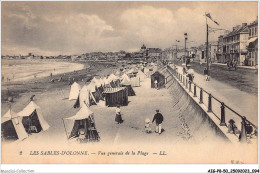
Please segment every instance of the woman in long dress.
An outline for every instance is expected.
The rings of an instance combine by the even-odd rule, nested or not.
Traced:
[[[123,122],[120,109],[120,106],[117,106],[116,110],[116,114],[115,121],[118,123],[116,124],[121,124]]]

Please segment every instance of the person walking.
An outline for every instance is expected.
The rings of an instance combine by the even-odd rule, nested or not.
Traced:
[[[123,122],[120,109],[120,108],[119,104],[116,109],[116,114],[115,121],[118,123],[116,124],[121,124]]]
[[[164,119],[163,115],[160,113],[159,114],[159,109],[156,109],[156,114],[154,116],[152,123],[155,121],[156,125],[156,131],[154,132],[161,134],[162,127],[162,123]]]
[[[158,89],[158,82],[155,78],[154,84],[156,89]]]

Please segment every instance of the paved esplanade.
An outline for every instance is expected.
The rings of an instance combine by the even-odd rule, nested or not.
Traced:
[[[254,124],[257,125],[258,119],[257,110],[258,104],[257,96],[241,91],[240,90],[222,82],[216,80],[210,77],[210,81],[206,81],[204,76],[195,72],[194,73],[194,83],[201,87],[206,91],[210,93],[215,97],[240,114],[240,115],[245,116],[250,121]],[[238,121],[239,121],[237,125],[239,126],[241,119],[238,117],[232,116],[230,117]],[[178,69],[178,73],[182,73],[182,67],[177,65]],[[214,111],[214,102],[212,105]],[[220,110],[218,105],[216,109]],[[226,122],[227,123],[229,119],[227,117]],[[208,102],[206,98],[205,103]],[[225,112],[228,112],[227,108]],[[228,116],[228,113],[225,114]]]

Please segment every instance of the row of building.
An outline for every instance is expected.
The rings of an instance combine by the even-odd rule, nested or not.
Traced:
[[[53,59],[65,59],[75,61],[73,60],[90,61],[113,61],[115,62],[121,60],[141,61],[151,61],[156,60],[161,56],[162,50],[159,48],[147,48],[143,43],[143,45],[140,50],[141,51],[133,52],[127,52],[122,50],[118,52],[93,52],[87,53],[80,55],[68,55],[48,56],[42,56],[34,55],[31,53],[25,56],[20,55],[18,56],[11,56],[5,55],[7,56],[2,56],[2,59]]]
[[[230,61],[236,61],[238,65],[250,66],[254,66],[258,65],[258,20],[256,20],[249,24],[243,23],[234,27],[232,31],[225,34],[219,36],[217,41],[209,42],[208,53],[210,62],[215,63],[226,63]],[[178,49],[179,50],[173,49],[167,49],[163,51],[166,52],[164,57],[169,58],[181,58],[185,55],[191,58],[194,58],[194,61],[199,61],[203,63],[206,62],[206,43],[197,47],[193,47],[186,50],[186,51]]]

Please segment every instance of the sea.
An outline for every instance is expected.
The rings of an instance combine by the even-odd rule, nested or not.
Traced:
[[[2,83],[14,82],[25,81],[31,80],[37,78],[44,77],[52,75],[63,74],[69,72],[80,70],[84,68],[83,64],[67,62],[58,61],[50,60],[14,60],[2,59],[1,64],[1,70],[2,74],[1,75]]]

